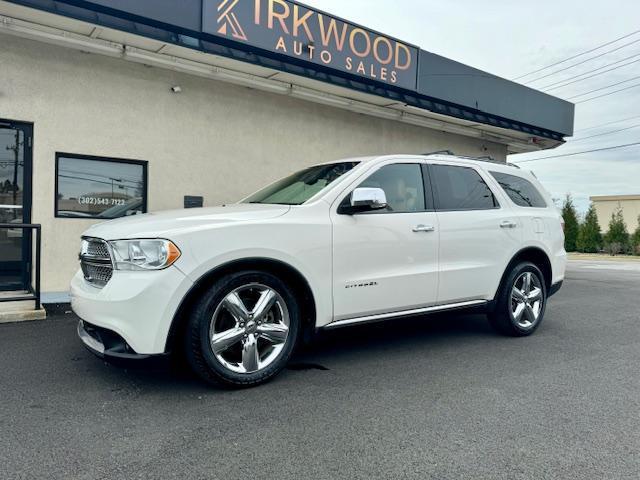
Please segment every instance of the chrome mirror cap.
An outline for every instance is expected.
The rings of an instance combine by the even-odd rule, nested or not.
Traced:
[[[351,195],[351,206],[355,209],[365,209],[378,210],[387,208],[388,205],[385,192],[380,188],[356,188]]]

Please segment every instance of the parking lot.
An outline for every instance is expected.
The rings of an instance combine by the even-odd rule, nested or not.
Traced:
[[[590,261],[571,262],[564,289],[550,301],[545,322],[531,339],[510,339],[493,334],[484,317],[452,315],[402,320],[328,333],[296,357],[290,368],[269,385],[245,391],[225,391],[209,388],[187,373],[170,369],[148,371],[124,370],[104,364],[83,349],[75,334],[76,319],[70,315],[52,318],[42,323],[0,325],[0,478],[56,478],[75,479],[106,478],[333,479],[337,478],[530,479],[638,478],[640,470],[640,318],[640,263]]]

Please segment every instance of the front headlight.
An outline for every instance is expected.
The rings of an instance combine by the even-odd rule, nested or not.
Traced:
[[[121,240],[109,242],[114,255],[114,266],[116,270],[132,270],[136,271],[145,270],[160,270],[169,267],[180,257],[181,253],[177,246],[168,240],[156,239],[148,240],[144,239],[138,240]]]

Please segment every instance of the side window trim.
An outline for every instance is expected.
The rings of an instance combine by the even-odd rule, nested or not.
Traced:
[[[425,211],[430,212],[436,212],[436,203],[434,190],[431,173],[430,164],[425,162],[421,164],[422,175],[424,188],[425,198]]]
[[[491,186],[479,171],[475,168],[471,166],[461,165],[454,165],[442,163],[428,163],[429,178],[431,183],[434,206],[434,211],[439,212],[454,212],[477,211],[482,211],[501,210],[503,207],[499,200],[499,198],[491,187]],[[464,168],[469,169],[476,173],[490,191],[496,205],[490,208],[476,208],[454,209],[444,209],[439,207],[439,197],[436,183],[432,180],[433,178],[432,168],[437,165],[439,165],[457,168]]]

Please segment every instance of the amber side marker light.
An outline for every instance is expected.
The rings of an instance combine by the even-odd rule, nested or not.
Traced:
[[[178,260],[181,255],[181,251],[173,242],[169,241],[167,243],[167,254],[166,267],[170,266]]]

